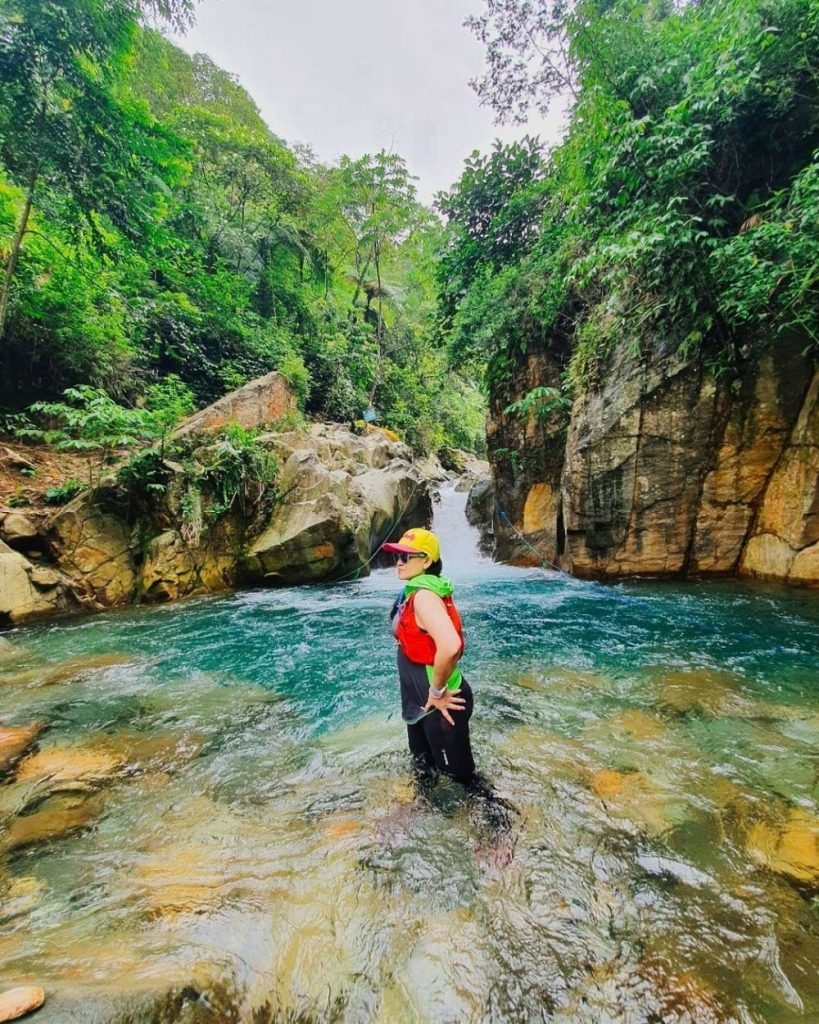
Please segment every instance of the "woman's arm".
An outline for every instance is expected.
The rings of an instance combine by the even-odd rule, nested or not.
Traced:
[[[430,591],[418,590],[414,599],[415,617],[419,627],[426,631],[434,641],[436,649],[432,685],[437,690],[444,689],[461,656],[461,640],[448,614],[442,598]],[[428,701],[428,706],[437,708],[450,724],[455,724],[449,714],[449,709],[460,710],[465,706],[464,698],[457,696],[460,690],[451,692],[447,691],[441,698],[435,698],[430,694]]]

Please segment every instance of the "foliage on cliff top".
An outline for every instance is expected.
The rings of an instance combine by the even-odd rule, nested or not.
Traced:
[[[448,444],[476,449],[482,442],[482,409],[476,388],[450,370],[431,325],[436,299],[433,267],[440,225],[415,199],[413,181],[399,155],[382,152],[324,167],[306,150],[293,151],[265,125],[245,89],[203,55],[190,57],[138,22],[145,12],[179,21],[191,12],[189,0],[6,0],[0,10],[0,403],[15,409],[35,399],[52,399],[68,386],[89,385],[128,405],[143,397],[152,383],[176,374],[203,404],[256,376],[278,368],[289,378],[309,414],[350,421],[374,404],[386,423],[419,449]]]
[[[613,348],[626,344],[639,354],[660,343],[666,351],[698,352],[716,374],[737,372],[742,362],[787,332],[798,332],[819,352],[819,104],[819,10],[814,0],[702,0],[692,3],[581,0],[569,3],[486,0],[486,11],[472,23],[488,48],[488,73],[478,84],[479,95],[502,115],[521,116],[531,103],[544,110],[559,92],[572,96],[571,118],[564,142],[549,157],[530,140],[471,159],[461,179],[439,204],[449,219],[449,242],[441,265],[442,311],[455,355],[486,361],[496,386],[529,347],[556,345],[571,350],[569,380],[577,391],[593,385]]]

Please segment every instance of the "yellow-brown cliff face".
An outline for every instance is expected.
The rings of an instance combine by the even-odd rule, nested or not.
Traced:
[[[819,587],[819,369],[802,355],[799,339],[790,339],[747,369],[742,380],[728,387],[698,362],[660,356],[643,361],[623,351],[613,357],[603,382],[578,399],[560,430],[553,422],[520,421],[502,411],[515,396],[556,377],[560,369],[548,354],[527,357],[504,396],[495,396],[488,434],[497,507],[494,518],[497,555],[515,562],[537,562],[537,556],[581,576],[605,578],[639,574],[671,576],[736,575]]]

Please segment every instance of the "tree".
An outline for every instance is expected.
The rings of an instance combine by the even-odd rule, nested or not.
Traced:
[[[492,154],[484,157],[475,151],[467,160],[461,177],[449,192],[438,195],[437,206],[450,223],[449,241],[439,262],[438,275],[445,321],[450,324],[456,308],[478,273],[499,271],[506,265],[516,261],[529,250],[540,233],[545,197],[543,182],[547,169],[541,141],[528,137],[506,146],[496,141]]]
[[[362,291],[366,291],[365,319],[369,313],[373,299],[377,301],[375,330],[376,344],[376,363],[369,400],[372,405],[379,382],[384,350],[384,333],[383,300],[390,293],[383,277],[385,264],[394,248],[409,232],[418,210],[415,189],[403,158],[383,150],[373,156],[368,154],[355,161],[342,157],[339,171],[344,188],[343,209],[355,238],[355,290],[352,303],[354,309]],[[376,277],[368,284],[370,269]]]
[[[103,233],[97,218],[104,214],[125,233],[136,233],[148,214],[158,166],[170,169],[176,156],[175,139],[148,116],[144,105],[125,104],[116,89],[134,40],[142,10],[182,22],[190,11],[188,0],[155,0],[143,8],[134,0],[6,0],[0,18],[0,156],[13,182],[23,189],[23,204],[5,263],[0,297],[0,345],[4,334],[13,279],[29,224],[36,191],[41,184],[66,192],[73,217],[84,218],[100,238]]]
[[[500,120],[511,120],[524,123],[531,102],[544,114],[556,96],[576,93],[578,72],[576,58],[572,51],[571,22],[578,2],[573,0],[485,0],[486,9],[482,14],[470,16],[466,23],[486,49],[487,70],[482,77],[471,82],[481,102],[494,108]]]
[[[819,343],[817,310],[816,149],[819,130],[818,21],[814,0],[488,0],[485,13],[471,23],[487,45],[488,72],[477,89],[501,116],[522,115],[530,104],[542,109],[565,87],[573,96],[572,117],[564,143],[551,154],[541,181],[513,192],[535,200],[530,229],[517,232],[519,247],[503,248],[510,182],[474,161],[440,207],[450,218],[451,237],[442,265],[443,311],[453,350],[484,353],[498,387],[510,380],[522,356],[534,348],[572,349],[568,377],[579,390],[596,384],[614,350],[627,345],[635,356],[653,351],[661,337],[665,348],[699,355],[716,375],[738,379],[745,358],[795,331],[815,348]]]

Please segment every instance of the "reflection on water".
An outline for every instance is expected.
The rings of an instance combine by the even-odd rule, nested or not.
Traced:
[[[0,990],[32,980],[51,994],[41,1020],[452,1021],[792,1022],[819,1019],[817,784],[819,601],[816,596],[729,584],[600,586],[534,570],[514,570],[476,558],[457,496],[448,495],[438,523],[468,633],[467,674],[475,690],[474,744],[481,769],[516,810],[505,861],[481,811],[449,783],[419,797],[410,778],[385,615],[396,586],[391,570],[348,585],[254,592],[31,628],[10,635],[26,656],[0,668],[0,751],[30,747],[0,787]]]

